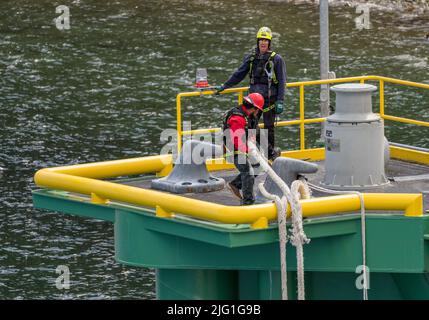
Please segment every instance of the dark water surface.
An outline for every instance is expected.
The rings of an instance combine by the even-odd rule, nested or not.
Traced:
[[[289,82],[319,78],[319,53],[318,8],[310,5],[292,5],[279,1],[139,1],[135,0],[117,1],[108,0],[42,1],[2,0],[0,4],[0,161],[1,172],[0,181],[0,299],[79,299],[126,298],[155,299],[155,283],[153,270],[126,267],[114,262],[113,224],[36,210],[32,208],[31,190],[35,189],[32,176],[39,168],[157,154],[162,146],[159,137],[162,129],[175,128],[175,97],[178,92],[192,90],[196,67],[207,67],[211,84],[221,84],[239,64],[244,55],[255,43],[255,33],[260,26],[269,25],[274,32],[273,48],[286,59]],[[331,14],[331,67],[338,77],[375,74],[428,83],[429,42],[423,39],[429,28],[429,17],[401,17],[392,13],[371,12],[372,29],[357,31],[353,20],[357,15],[354,8],[337,8]],[[386,85],[386,110],[391,114],[429,121],[429,94],[423,90],[399,91],[403,87]],[[218,126],[221,122],[221,114],[235,102],[233,95],[189,99],[184,102],[184,119],[192,121],[193,128]],[[387,124],[387,137],[393,141],[429,147],[429,130]],[[68,4],[71,14],[71,30],[60,31],[55,26],[55,7]],[[55,285],[57,265],[67,265],[71,272],[71,289],[59,291]],[[278,130],[279,145],[284,149],[297,148],[297,128]],[[283,119],[296,119],[298,103],[296,89],[288,91]],[[307,116],[317,116],[318,108],[316,87],[306,97]],[[318,131],[309,127],[308,148],[314,144]]]

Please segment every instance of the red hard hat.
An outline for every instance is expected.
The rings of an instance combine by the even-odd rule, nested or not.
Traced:
[[[247,96],[243,99],[252,105],[262,111],[263,109],[264,103],[264,99],[262,95],[258,93],[252,93]]]

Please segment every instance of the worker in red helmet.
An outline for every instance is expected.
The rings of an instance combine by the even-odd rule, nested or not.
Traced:
[[[255,141],[256,137],[251,134],[256,132],[259,115],[263,110],[264,103],[264,99],[262,95],[258,93],[252,93],[243,98],[243,104],[235,107],[230,110],[225,114],[223,124],[223,134],[224,150],[228,160],[232,160],[235,166],[240,173],[236,178],[227,184],[229,188],[241,201],[241,205],[252,205],[255,201],[253,190],[254,182],[255,178],[254,169],[248,156],[249,150],[247,142],[250,140]]]

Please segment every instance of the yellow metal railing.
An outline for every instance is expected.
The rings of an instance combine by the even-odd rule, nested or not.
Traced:
[[[276,219],[277,211],[274,203],[268,203],[249,206],[229,206],[190,198],[149,189],[142,188],[101,180],[103,178],[159,172],[171,163],[172,155],[160,155],[140,158],[120,160],[43,169],[38,171],[34,178],[37,185],[42,187],[79,193],[91,196],[91,202],[98,204],[108,204],[110,200],[147,207],[154,209],[158,217],[171,218],[177,213],[202,219],[231,224],[251,224],[253,228],[264,228],[268,226],[268,221]],[[423,194],[373,193],[363,193],[366,210],[403,211],[405,216],[418,217],[423,215]],[[350,194],[301,200],[303,217],[312,217],[357,211],[360,207],[360,201],[358,195]],[[290,207],[286,213],[290,216]],[[425,159],[429,159],[428,153]]]
[[[38,186],[89,195],[92,202],[99,204],[107,204],[109,199],[113,200],[153,208],[159,217],[170,218],[176,213],[213,221],[236,224],[246,223],[251,224],[253,228],[266,228],[269,220],[275,219],[277,210],[274,203],[270,203],[247,206],[227,206],[152,190],[99,180],[104,178],[151,173],[158,173],[165,174],[171,170],[172,162],[172,155],[155,156],[139,158],[43,169],[38,171],[35,176],[35,181]],[[364,76],[358,77],[290,83],[287,87],[298,87],[300,99],[300,115],[298,120],[279,121],[278,126],[300,125],[300,150],[290,151],[284,153],[287,157],[301,158],[310,158],[315,160],[324,158],[324,149],[305,149],[305,124],[323,122],[324,118],[305,119],[305,107],[304,102],[305,86],[360,81],[379,81],[380,87],[380,114],[384,119],[424,126],[429,126],[428,122],[386,115],[385,111],[384,86],[386,82],[428,89],[429,85],[377,76]],[[368,193],[364,195],[365,208],[369,210],[403,210],[406,216],[423,216],[423,194]],[[359,198],[355,195],[342,195],[336,196],[316,198],[301,200],[304,218],[342,212],[347,212],[359,210],[360,206]],[[214,94],[214,91],[180,93],[177,97],[177,126],[179,147],[183,135],[190,134],[214,132],[221,129],[214,128],[199,130],[182,131],[181,122],[181,98],[194,96]],[[429,153],[426,152],[391,146],[392,157],[429,165]],[[247,88],[226,89],[225,93],[238,93],[239,102],[242,102],[244,92]],[[217,170],[223,166],[210,160],[208,166],[210,170]]]
[[[326,84],[334,84],[359,81],[361,83],[365,83],[365,81],[379,81],[380,115],[383,119],[392,121],[429,127],[429,122],[400,117],[389,115],[385,113],[385,98],[384,91],[385,83],[390,83],[426,89],[429,89],[429,84],[425,84],[380,76],[368,76],[363,76],[311,81],[296,82],[287,84],[287,88],[299,87],[299,119],[295,120],[280,121],[275,125],[281,127],[283,126],[300,125],[300,150],[306,150],[305,137],[305,125],[308,124],[324,122],[326,118],[317,118],[305,119],[305,87]],[[182,131],[182,117],[181,112],[182,98],[187,97],[192,97],[206,95],[211,95],[215,93],[214,91],[205,91],[201,92],[191,92],[179,93],[176,98],[177,114],[177,124],[178,146],[178,150],[181,150],[182,138],[185,135],[212,133],[220,131],[220,128],[214,128]],[[228,89],[220,94],[238,93],[238,103],[241,104],[243,99],[243,93],[249,89],[248,87],[242,87],[238,88]]]

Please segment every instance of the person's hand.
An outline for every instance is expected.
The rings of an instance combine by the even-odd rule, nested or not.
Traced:
[[[226,89],[222,86],[213,86],[213,88],[215,91],[215,95],[219,95],[221,92],[225,90]]]
[[[280,114],[282,113],[284,109],[284,105],[283,101],[277,101],[275,104],[275,112],[276,114]]]

